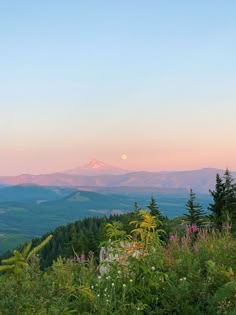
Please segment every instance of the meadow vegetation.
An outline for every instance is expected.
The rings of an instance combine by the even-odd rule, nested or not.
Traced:
[[[148,210],[139,209],[137,203],[133,212],[122,216],[112,217],[110,219],[100,218],[87,219],[81,222],[79,227],[74,224],[69,225],[66,231],[70,231],[66,237],[60,230],[61,254],[50,263],[40,265],[40,261],[56,239],[47,234],[43,239],[26,244],[22,250],[14,251],[11,257],[2,260],[0,282],[0,315],[23,314],[51,314],[128,314],[179,314],[183,315],[210,314],[215,315],[236,314],[236,262],[235,213],[235,187],[232,180],[228,181],[227,172],[221,182],[220,195],[217,184],[213,196],[213,202],[210,206],[210,216],[203,213],[196,202],[194,193],[190,191],[189,200],[186,205],[186,215],[171,221],[163,217],[155,202],[151,200]],[[96,239],[88,241],[93,227],[96,232]],[[83,229],[84,247],[77,233]],[[67,253],[63,256],[63,249],[67,249]]]

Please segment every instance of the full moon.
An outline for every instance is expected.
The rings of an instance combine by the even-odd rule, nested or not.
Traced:
[[[122,154],[121,157],[122,160],[126,160],[127,159],[127,155],[126,154]]]

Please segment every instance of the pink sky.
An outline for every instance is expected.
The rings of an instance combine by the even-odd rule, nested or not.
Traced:
[[[236,169],[236,96],[235,92],[236,80],[235,1],[216,1],[213,6],[211,1],[158,1],[121,1],[91,1],[72,1],[71,6],[62,1],[14,1],[4,2],[0,15],[1,48],[0,53],[0,175],[12,175],[24,173],[46,173],[66,170],[88,162],[93,157],[114,165],[133,170],[181,170],[211,167]],[[125,162],[120,158],[123,153],[129,157]]]

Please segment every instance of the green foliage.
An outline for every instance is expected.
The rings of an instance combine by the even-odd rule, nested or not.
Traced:
[[[216,179],[215,190],[213,191],[210,190],[210,193],[213,199],[213,203],[210,204],[208,209],[211,211],[211,216],[212,220],[217,228],[221,229],[225,222],[229,220],[229,218],[232,223],[235,231],[236,225],[236,186],[233,179],[231,174],[227,168],[222,179],[219,174],[216,175]]]
[[[153,198],[155,197],[151,197],[151,199],[149,205],[147,207],[150,211],[151,215],[156,217],[160,220],[163,220],[163,217],[161,212],[157,204],[155,199]]]
[[[143,243],[145,244],[145,249],[155,235],[154,232],[155,232],[157,227],[163,224],[162,223],[162,222],[152,215],[148,211],[144,210],[140,210],[139,212],[140,214],[141,220],[132,221],[131,220],[130,225],[135,225],[135,229],[132,230],[131,233],[132,234],[138,235]],[[158,230],[159,233],[162,230]]]
[[[189,225],[193,225],[202,226],[202,225],[204,222],[205,213],[204,212],[199,204],[197,204],[195,200],[196,198],[195,194],[191,188],[190,190],[189,199],[186,204],[186,208],[187,212],[185,215],[185,220]]]
[[[37,314],[41,315],[74,314],[118,315],[141,314],[174,315],[236,314],[236,303],[235,299],[236,291],[236,239],[228,229],[217,230],[202,228],[197,234],[193,245],[190,235],[175,229],[181,223],[181,218],[175,219],[172,228],[173,233],[167,243],[161,242],[158,230],[162,223],[148,212],[142,209],[138,214],[131,213],[121,217],[115,216],[109,219],[90,219],[69,225],[67,228],[57,230],[52,240],[48,243],[49,237],[44,239],[43,243],[31,250],[31,246],[35,245],[33,241],[24,247],[22,251],[16,251],[12,257],[5,261],[4,266],[13,266],[14,269],[18,268],[17,272],[2,272],[0,276],[0,315],[22,314],[26,315]],[[110,239],[108,249],[112,253],[106,261],[107,269],[101,269],[103,262],[96,262],[93,254],[88,254],[79,239],[88,240],[95,229],[106,239]],[[35,255],[39,250],[43,252],[47,247],[53,250],[54,245],[59,252],[59,243],[61,246],[60,251],[69,253],[70,246],[75,247],[76,256],[72,249],[73,256],[55,258],[53,264],[44,271],[40,269],[39,257]],[[138,238],[128,238],[131,226],[135,226],[131,234]],[[85,245],[89,246],[94,243],[91,238]],[[58,243],[52,243],[56,236]]]
[[[30,261],[34,255],[35,255],[52,239],[52,235],[49,235],[48,237],[30,251],[32,244],[32,242],[28,243],[23,249],[22,252],[17,251],[19,250],[14,250],[13,255],[13,256],[7,259],[2,260],[2,264],[5,264],[1,266],[0,267],[0,272],[3,271],[13,271],[14,273],[18,273],[25,269],[25,268],[29,266]]]
[[[134,211],[137,212],[140,210],[141,210],[141,209],[136,201],[134,203]]]
[[[222,179],[218,173],[216,176],[216,178],[215,191],[210,190],[210,193],[213,199],[213,203],[210,204],[208,208],[211,212],[211,217],[214,222],[216,227],[220,229],[222,225],[223,219],[224,199],[224,184]]]
[[[108,239],[112,240],[116,240],[120,239],[121,240],[125,238],[126,238],[126,231],[122,230],[123,226],[123,224],[119,221],[113,221],[115,222],[107,223],[105,227],[105,232]]]

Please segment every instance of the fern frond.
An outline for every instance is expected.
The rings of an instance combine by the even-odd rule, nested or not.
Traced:
[[[93,302],[95,300],[94,295],[90,288],[84,286],[80,286],[79,289],[80,294],[91,302]]]
[[[37,246],[31,250],[31,251],[28,255],[26,260],[29,261],[31,257],[37,253],[51,240],[53,236],[51,235],[48,236],[48,237]]]
[[[22,253],[22,255],[25,259],[29,253],[30,250],[32,245],[32,241],[30,242],[23,248]]]
[[[16,265],[3,265],[5,266],[0,266],[0,272],[3,271],[10,271],[14,270],[15,266]]]

